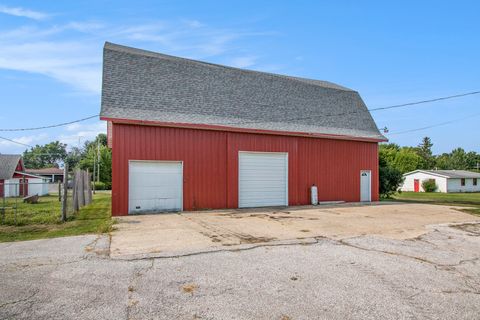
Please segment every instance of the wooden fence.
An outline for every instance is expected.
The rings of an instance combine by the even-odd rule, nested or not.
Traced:
[[[82,207],[91,203],[92,201],[92,197],[91,178],[89,172],[84,170],[75,170],[73,176],[72,190],[73,196],[73,208],[76,213],[81,207]]]

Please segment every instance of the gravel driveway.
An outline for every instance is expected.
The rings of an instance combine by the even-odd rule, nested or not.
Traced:
[[[318,237],[308,244],[265,244],[253,248],[235,249],[174,258],[152,258],[137,260],[113,259],[109,257],[109,236],[83,236],[0,244],[0,319],[283,319],[477,319],[480,312],[480,224],[461,224],[452,227],[439,225],[423,236],[405,240],[368,236],[333,239]]]

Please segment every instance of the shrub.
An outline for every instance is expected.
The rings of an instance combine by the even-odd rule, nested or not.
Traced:
[[[110,190],[111,184],[112,183],[107,183],[99,181],[100,182],[94,181],[96,182],[93,182],[95,189],[96,190]],[[93,186],[92,187],[93,189]]]
[[[427,179],[429,180],[424,180],[422,183],[423,190],[426,192],[434,192],[437,190],[437,186],[435,180],[433,179]]]
[[[402,173],[397,169],[392,167],[386,166],[379,166],[379,179],[380,185],[379,192],[382,197],[389,198],[393,193],[397,192],[398,189],[403,182],[404,179]]]

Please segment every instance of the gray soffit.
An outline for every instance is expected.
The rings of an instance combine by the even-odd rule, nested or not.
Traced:
[[[240,129],[252,129],[314,134],[337,135],[376,140],[387,140],[380,132],[360,96],[356,91],[328,82],[241,69],[181,58],[113,44],[106,42],[104,49],[103,80],[101,114],[102,118],[184,124],[225,126]]]

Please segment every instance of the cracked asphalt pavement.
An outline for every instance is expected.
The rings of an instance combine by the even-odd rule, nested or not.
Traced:
[[[438,225],[422,236],[407,240],[382,238],[378,236],[358,236],[337,240],[319,237],[302,244],[269,243],[252,248],[226,248],[226,250],[172,258],[151,258],[132,260],[110,259],[109,254],[110,237],[93,235],[0,244],[0,319],[339,319],[478,319],[480,314],[480,224],[460,224],[454,226]]]

